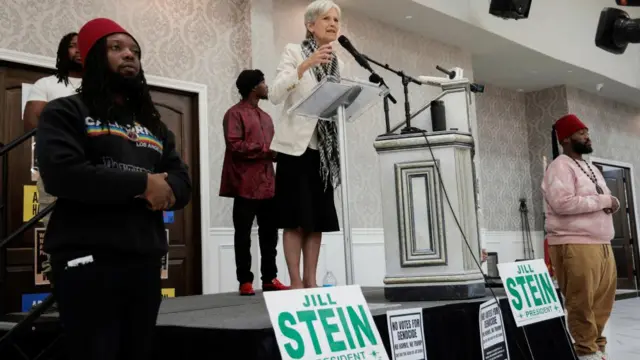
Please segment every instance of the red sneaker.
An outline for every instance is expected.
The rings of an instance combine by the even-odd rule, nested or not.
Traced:
[[[239,289],[240,295],[245,296],[250,296],[255,295],[255,292],[253,288],[252,283],[248,282],[240,285]]]
[[[262,287],[263,291],[272,291],[287,290],[290,288],[289,287],[283,284],[276,278],[269,283],[264,283],[263,281]]]

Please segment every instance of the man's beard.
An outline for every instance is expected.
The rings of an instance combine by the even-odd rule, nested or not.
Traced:
[[[589,154],[593,152],[593,148],[589,145],[577,141],[571,140],[571,143],[572,149],[575,153],[580,154]]]
[[[143,86],[141,73],[138,73],[136,76],[128,77],[116,72],[109,71],[107,78],[108,83],[110,90],[114,93],[120,94],[128,98],[137,98],[141,92]]]
[[[79,73],[83,71],[83,67],[81,63],[76,62],[75,60],[71,60],[69,67],[69,71],[71,72],[75,72]]]

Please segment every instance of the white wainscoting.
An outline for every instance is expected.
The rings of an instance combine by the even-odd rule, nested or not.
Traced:
[[[382,286],[385,273],[384,237],[382,228],[352,228],[355,282],[362,286]],[[211,228],[209,234],[209,244],[204,249],[217,252],[217,254],[207,254],[209,259],[219,259],[219,264],[210,264],[202,268],[213,270],[217,274],[209,274],[211,282],[205,288],[205,292],[209,293],[224,292],[233,292],[238,290],[238,285],[235,273],[234,238],[234,228]],[[323,234],[322,246],[318,265],[317,278],[318,284],[322,284],[323,279],[327,271],[332,271],[339,284],[345,284],[346,280],[344,257],[343,237],[341,232]],[[252,271],[254,275],[254,286],[257,290],[261,287],[259,246],[257,232],[255,227],[252,233]],[[286,284],[290,282],[282,247],[282,232],[279,237],[277,261],[279,279]]]
[[[352,228],[355,282],[362,286],[382,286],[385,273],[384,234],[382,228]],[[206,276],[210,281],[205,288],[205,293],[234,292],[238,289],[235,272],[235,261],[233,239],[235,231],[231,228],[211,228],[209,234],[209,241],[208,246],[202,248],[216,253],[210,253],[202,256],[210,261],[218,258],[218,264],[209,262],[204,268],[215,273]],[[490,252],[498,252],[499,262],[510,262],[523,258],[524,253],[522,231],[494,231],[481,229],[481,244]],[[341,232],[324,234],[318,267],[317,280],[320,285],[327,271],[331,271],[337,279],[339,284],[345,284],[346,277],[345,273],[343,239]],[[252,236],[252,269],[255,278],[254,285],[258,290],[261,286],[260,275],[260,261],[257,228],[253,229]],[[282,249],[282,234],[280,233],[277,258],[278,276],[283,283],[289,284],[289,277]],[[542,231],[532,231],[531,236],[536,258],[543,258],[543,244],[544,236]]]
[[[489,252],[498,252],[498,260],[500,263],[513,262],[524,257],[524,244],[522,231],[493,231],[485,229],[481,229],[481,245]],[[544,259],[544,231],[531,231],[531,239],[534,250],[534,258]]]

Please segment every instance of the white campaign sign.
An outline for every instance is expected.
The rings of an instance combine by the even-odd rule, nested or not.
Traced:
[[[263,293],[280,351],[283,360],[389,360],[379,333],[361,290],[357,285],[316,288]]]
[[[483,360],[509,360],[509,356],[506,337],[503,324],[502,314],[499,305],[494,299],[481,303],[479,313],[479,321],[481,344],[481,348],[483,356]]]
[[[406,309],[387,311],[387,319],[389,332],[392,360],[427,360],[426,348],[423,323],[422,308],[416,308],[414,309]]]
[[[498,268],[509,302],[516,324],[519,327],[547,320],[565,315],[553,282],[543,259],[537,259],[535,260],[497,264]]]

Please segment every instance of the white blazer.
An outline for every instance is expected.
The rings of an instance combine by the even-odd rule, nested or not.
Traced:
[[[298,67],[304,60],[301,44],[286,44],[277,69],[275,79],[269,89],[269,99],[275,106],[285,101],[279,121],[276,125],[274,137],[271,143],[270,149],[278,152],[296,156],[302,155],[308,147],[316,148],[316,125],[318,120],[300,116],[287,114],[287,111],[313,89],[318,83],[312,69],[307,70],[299,80],[297,71]],[[344,66],[342,61],[338,59],[338,64],[341,74]]]

